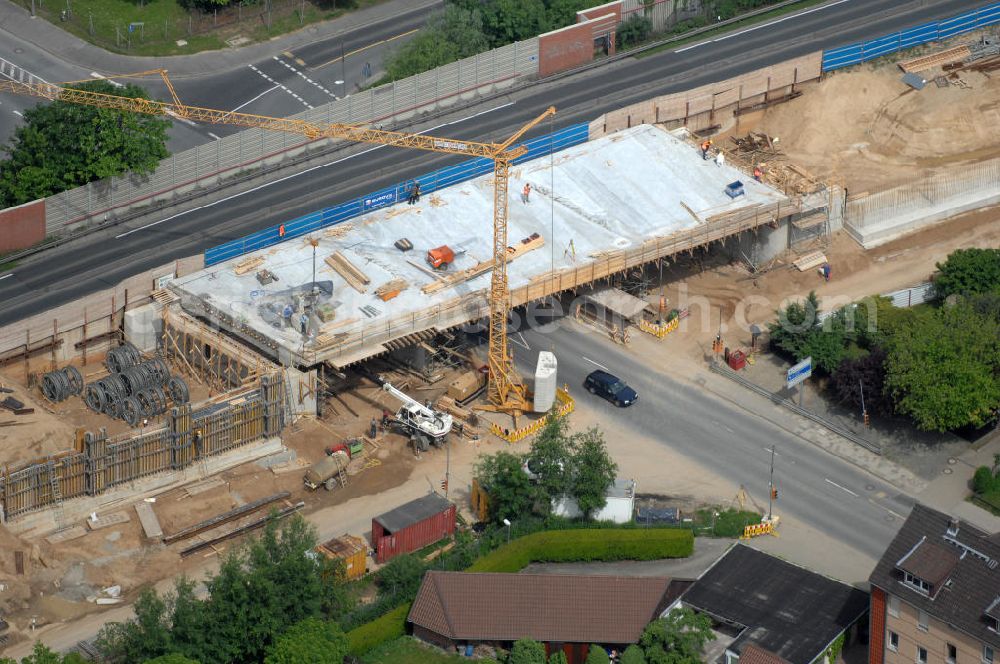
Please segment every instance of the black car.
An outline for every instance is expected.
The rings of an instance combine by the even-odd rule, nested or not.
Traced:
[[[638,394],[617,377],[604,371],[597,370],[587,376],[584,384],[590,393],[600,395],[620,407],[632,405],[638,398]]]

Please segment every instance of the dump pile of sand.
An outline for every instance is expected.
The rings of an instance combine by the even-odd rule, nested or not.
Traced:
[[[778,137],[780,146],[792,162],[803,166],[822,179],[842,179],[852,192],[873,191],[911,181],[962,163],[980,161],[1000,155],[1000,79],[973,72],[961,72],[961,78],[968,87],[938,87],[932,80],[941,70],[932,70],[921,74],[929,80],[924,90],[916,91],[900,81],[902,73],[895,64],[886,63],[879,66],[837,73],[806,89],[801,97],[741,121],[731,133],[742,134],[750,128]]]

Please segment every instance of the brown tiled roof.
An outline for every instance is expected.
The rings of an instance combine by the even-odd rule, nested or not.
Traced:
[[[527,637],[544,642],[625,644],[637,642],[645,626],[657,616],[670,585],[669,578],[448,572],[429,571],[425,576],[408,618],[412,623],[457,641],[511,641]]]
[[[739,655],[739,660],[740,664],[789,664],[786,660],[779,656],[752,643],[746,643]]]
[[[965,522],[960,522],[957,533],[953,536],[948,535],[949,516],[917,503],[876,566],[869,579],[871,585],[878,587],[936,618],[995,648],[1000,648],[1000,634],[990,629],[986,613],[1000,593],[1000,543],[981,530]],[[896,565],[923,541],[956,553],[959,558],[939,591],[932,598],[903,582],[903,575]]]
[[[947,549],[943,546],[932,541],[923,540],[899,562],[898,568],[915,576],[932,585],[932,592],[936,594],[940,589],[941,585],[948,577],[959,561],[959,555],[954,548]]]

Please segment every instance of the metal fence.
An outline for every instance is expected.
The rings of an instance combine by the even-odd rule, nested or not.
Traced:
[[[154,173],[147,176],[123,175],[96,182],[49,197],[46,201],[48,235],[58,234],[65,229],[92,219],[102,220],[124,208],[132,209],[172,200],[200,189],[215,186],[222,180],[276,165],[312,150],[319,151],[332,145],[331,140],[309,141],[301,135],[249,129],[176,154],[162,161]],[[416,76],[351,95],[293,116],[316,123],[393,123],[409,119],[418,114],[445,107],[489,93],[525,77],[533,77],[537,74],[538,40],[533,39],[515,43],[453,63]]]
[[[342,222],[373,210],[389,206],[405,199],[414,181],[409,180],[339,205],[331,207],[279,224],[225,244],[208,249],[205,253],[205,266],[211,265]],[[427,194],[490,172],[493,168],[493,162],[485,158],[477,158],[419,176],[415,179],[420,182],[421,193]],[[526,141],[527,152],[514,162],[520,163],[588,141],[588,124],[580,123],[545,136]],[[281,236],[278,229],[283,226],[286,235]]]
[[[284,399],[284,382],[279,374],[261,376],[259,387],[228,402],[209,405],[194,411],[187,405],[172,409],[162,427],[109,438],[105,432],[85,434],[83,449],[0,473],[0,508],[7,519],[82,496],[95,496],[115,487],[161,472],[186,468],[199,461],[250,443],[278,435],[283,427]]]
[[[845,211],[845,223],[858,234],[891,225],[908,216],[925,212],[929,215],[938,210],[946,210],[950,207],[957,208],[1000,195],[1000,158],[969,165],[949,174],[935,174],[916,181],[849,201]]]
[[[935,21],[879,38],[849,45],[825,51],[823,55],[823,71],[829,71],[861,63],[908,48],[930,42],[939,41],[989,25],[1000,23],[1000,1],[947,19]]]

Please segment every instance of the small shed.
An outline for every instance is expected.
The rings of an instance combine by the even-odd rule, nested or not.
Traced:
[[[593,519],[599,521],[610,521],[616,523],[630,523],[633,519],[636,483],[634,479],[617,478],[608,489],[606,496],[606,503],[604,507],[593,514]],[[567,496],[553,503],[553,513],[558,516],[573,518],[581,517],[582,513],[575,499]]]
[[[316,551],[333,560],[342,560],[344,564],[346,579],[351,580],[359,578],[366,572],[367,544],[363,538],[345,534],[317,546]]]
[[[456,517],[456,506],[439,495],[433,493],[405,504],[374,518],[372,522],[372,546],[376,553],[376,562],[383,563],[398,555],[414,551],[452,535],[455,529]]]

